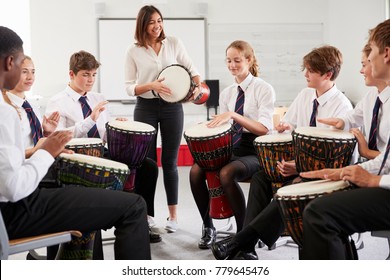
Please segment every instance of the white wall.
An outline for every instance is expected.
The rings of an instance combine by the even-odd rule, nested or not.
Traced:
[[[359,73],[361,50],[367,37],[367,31],[385,18],[385,0],[294,0],[244,0],[239,3],[235,0],[214,0],[208,2],[207,22],[212,23],[290,23],[324,23],[324,43],[335,45],[343,52],[344,62],[338,83],[338,87],[343,90],[352,101],[357,102],[366,91],[363,80]],[[47,98],[64,88],[68,80],[68,63],[69,57],[73,52],[83,49],[97,54],[97,21],[94,8],[95,2],[106,2],[106,12],[105,17],[135,17],[139,9],[147,1],[135,0],[101,0],[97,1],[89,0],[32,0],[31,5],[31,26],[32,54],[37,70],[37,76],[34,92]],[[165,4],[156,4],[165,17],[197,17],[197,3],[202,1],[167,0]],[[168,35],[170,30],[165,30]]]

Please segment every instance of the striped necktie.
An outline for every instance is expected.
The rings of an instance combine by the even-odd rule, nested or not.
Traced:
[[[26,100],[22,105],[26,112],[28,117],[31,130],[31,133],[34,144],[34,146],[36,145],[39,139],[43,137],[43,134],[41,125],[38,118],[37,117],[28,101]]]
[[[380,169],[378,173],[378,175],[380,175],[385,164],[389,154],[390,148],[390,136],[389,138],[386,149],[383,160],[381,164]]]
[[[316,127],[316,121],[317,109],[319,104],[316,98],[315,100],[314,98],[313,103],[313,109],[310,120],[310,126],[312,127]]]
[[[84,119],[88,117],[91,113],[92,111],[86,100],[86,96],[81,96],[79,99],[81,106],[84,118]],[[88,131],[88,133],[87,134],[89,138],[100,138],[99,132],[98,132],[96,124]]]
[[[241,115],[243,115],[243,109],[245,100],[245,96],[244,91],[240,88],[242,87],[238,86],[238,93],[235,106],[235,112]],[[235,131],[233,135],[233,148],[239,148],[240,144],[241,136],[242,136],[243,128],[240,124],[234,121],[233,124]]]
[[[369,149],[378,151],[377,144],[377,135],[378,121],[379,109],[382,103],[381,102],[379,97],[378,96],[373,110],[372,121],[370,130],[369,139],[368,145]]]

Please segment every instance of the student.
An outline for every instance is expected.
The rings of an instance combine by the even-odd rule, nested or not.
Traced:
[[[128,48],[125,61],[125,82],[127,93],[131,96],[137,96],[137,101],[134,112],[134,120],[147,123],[161,131],[161,145],[162,149],[161,160],[163,172],[163,178],[167,199],[169,214],[165,228],[170,234],[178,229],[177,215],[178,195],[178,179],[177,158],[183,130],[183,108],[181,103],[169,103],[155,96],[152,91],[162,95],[171,95],[171,90],[164,85],[163,78],[155,79],[164,68],[173,64],[180,64],[186,67],[191,74],[192,79],[199,87],[201,79],[182,43],[179,39],[165,35],[162,14],[155,6],[143,6],[137,14],[135,36],[136,43]],[[157,161],[157,154],[156,150],[157,140],[156,136],[149,152],[149,157]]]
[[[385,81],[373,78],[372,73],[372,66],[368,61],[368,57],[371,51],[370,45],[366,44],[362,53],[362,67],[360,72],[364,77],[366,87],[367,86],[372,87],[361,101],[360,100],[354,109],[341,118],[318,119],[318,122],[334,126],[339,129],[350,130],[355,136],[358,142],[359,155],[367,159],[372,159],[379,155],[380,151],[384,151],[387,143],[387,134],[390,129],[390,123],[384,117],[390,113],[390,90]],[[375,108],[379,110],[377,113],[374,112]],[[363,132],[357,128],[362,127]],[[379,106],[374,106],[380,101]],[[377,118],[373,119],[376,114]]]
[[[106,129],[105,125],[109,120],[109,116],[106,110],[105,106],[107,102],[102,94],[91,91],[94,84],[97,72],[100,64],[93,55],[85,51],[80,51],[71,55],[69,65],[69,73],[70,81],[65,90],[57,94],[50,99],[46,108],[46,113],[49,114],[57,110],[61,116],[58,125],[58,129],[72,129],[74,137],[78,138],[83,137],[99,137],[106,143]],[[156,162],[148,158],[146,158],[137,172],[135,188],[135,193],[142,195],[147,204],[149,217],[154,216],[154,195],[157,182],[158,170]],[[92,110],[90,116],[84,118],[84,114],[82,108],[81,98],[84,98]],[[150,229],[149,233],[151,242],[157,242],[161,241],[160,235]]]
[[[308,126],[327,126],[315,121],[316,117],[336,116],[342,116],[352,109],[352,105],[342,92],[337,89],[335,82],[339,74],[342,63],[342,55],[338,49],[332,46],[324,46],[314,49],[303,57],[303,61],[302,68],[305,72],[308,87],[302,90],[295,99],[284,116],[281,123],[276,125],[276,129],[280,132],[287,130],[292,130],[297,127]],[[263,212],[271,202],[273,195],[272,186],[264,171],[261,170],[252,177],[248,198],[247,210],[244,225],[244,236],[247,231],[252,232],[261,225],[258,221],[262,222]],[[283,176],[293,178],[297,177],[297,173],[294,161],[289,162],[283,161],[278,163],[278,167]],[[236,258],[253,259],[258,259],[254,248],[258,240],[255,237]],[[313,111],[313,106],[314,102],[318,102],[318,107]],[[272,246],[276,239],[271,243],[265,243],[269,246]]]
[[[344,259],[345,256],[342,243],[346,236],[356,233],[375,230],[388,230],[390,226],[390,177],[390,159],[388,155],[390,148],[390,134],[386,146],[379,156],[361,164],[339,169],[328,169],[300,174],[307,178],[316,178],[348,181],[356,185],[356,188],[345,192],[336,193],[313,200],[305,209],[303,215],[303,229],[304,233],[302,255],[304,259]],[[386,20],[375,27],[370,33],[369,42],[371,49],[368,59],[371,65],[373,78],[383,80],[390,86],[390,20]]]
[[[98,229],[116,227],[115,254],[115,259],[150,259],[150,245],[147,237],[146,206],[142,198],[138,195],[122,192],[116,192],[99,189],[74,187],[51,189],[37,189],[38,184],[54,161],[54,157],[63,151],[65,145],[72,137],[72,133],[68,131],[57,131],[48,136],[42,145],[30,158],[26,160],[24,146],[22,142],[22,132],[19,118],[14,108],[6,104],[0,104],[0,162],[1,166],[0,173],[0,207],[9,238],[12,239],[68,230],[92,231]],[[21,66],[24,59],[23,43],[18,35],[6,27],[0,26],[0,86],[0,90],[12,90],[17,84],[21,75]]]
[[[219,98],[220,114],[214,116],[208,126],[213,127],[229,122],[233,123],[236,132],[242,130],[241,138],[238,132],[233,134],[233,156],[231,162],[220,169],[219,176],[223,190],[233,211],[238,231],[242,228],[245,215],[245,199],[238,181],[251,177],[260,168],[258,159],[252,142],[257,136],[266,134],[272,127],[272,117],[274,109],[275,95],[274,88],[259,77],[258,64],[253,48],[246,41],[234,41],[226,48],[226,64],[234,79],[234,83],[222,91]],[[205,179],[205,171],[201,169],[199,165],[195,163],[192,167],[190,173],[190,182],[192,193],[203,221],[202,236],[198,244],[199,249],[207,249],[215,239],[215,230],[213,222],[208,213],[210,204],[208,191]],[[244,99],[242,112],[235,110],[241,98]],[[235,138],[239,139],[237,143]]]
[[[14,107],[17,112],[22,123],[23,142],[26,150],[26,158],[28,158],[38,149],[39,149],[46,137],[55,131],[59,120],[59,112],[53,112],[49,117],[43,116],[42,119],[39,109],[34,106],[34,104],[30,104],[26,99],[26,92],[31,90],[35,80],[35,69],[34,64],[31,58],[25,55],[22,65],[21,77],[15,88],[9,91],[3,90],[3,97],[5,102]],[[30,118],[32,119],[30,123]]]

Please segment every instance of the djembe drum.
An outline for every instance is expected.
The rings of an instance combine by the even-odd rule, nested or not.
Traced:
[[[280,133],[276,134],[272,134],[260,136],[255,139],[254,142],[255,149],[261,166],[263,169],[268,179],[272,184],[273,193],[275,194],[278,189],[283,185],[283,183],[290,179],[290,177],[285,177],[282,175],[277,167],[277,161],[281,162],[283,160],[290,161],[295,159],[294,154],[294,150],[292,142],[292,137],[290,133]]]
[[[158,94],[153,91],[153,95],[161,97],[160,98],[169,103],[181,103],[189,101],[196,87],[196,85],[191,78],[191,74],[187,68],[181,65],[177,64],[172,64],[172,65],[165,67],[158,75],[157,79],[164,78],[163,84],[167,86],[171,91],[171,95]]]
[[[72,150],[76,153],[88,155],[98,157],[103,157],[104,153],[104,147],[103,142],[101,139],[97,138],[73,138],[66,144],[65,148],[71,150]]]
[[[296,166],[298,172],[302,172],[322,169],[327,168],[340,168],[350,164],[356,144],[356,137],[351,133],[331,128],[307,127],[301,127],[295,129],[292,133],[293,144],[294,146]]]
[[[108,150],[112,159],[126,164],[130,169],[130,174],[128,179],[125,184],[124,191],[130,192],[134,191],[135,183],[136,169],[140,167],[148,152],[153,139],[156,133],[156,129],[152,126],[145,123],[134,121],[116,121],[118,120],[106,123]]]
[[[66,154],[62,153],[58,157],[55,164],[57,172],[57,177],[61,184],[70,185],[79,185],[87,187],[101,188],[115,190],[122,190],[125,182],[129,173],[128,167],[124,164],[110,160],[92,156],[80,154]],[[76,237],[72,236],[72,240],[69,242],[61,244],[57,254],[56,259],[62,259],[83,260],[92,259],[93,253],[93,247],[95,235],[95,231],[91,232],[84,232],[82,237]]]
[[[209,213],[211,218],[218,219],[224,219],[233,216],[233,213],[222,188],[219,178],[219,170],[231,160],[232,152],[232,131],[231,124],[226,124],[216,127],[211,128],[207,127],[207,123],[200,123],[188,129],[184,133],[184,137],[188,144],[189,149],[196,163],[205,171],[210,200],[210,208]]]
[[[313,181],[290,185],[289,186],[281,187],[277,192],[275,196],[284,219],[285,226],[292,238],[298,245],[301,249],[303,242],[303,223],[302,216],[304,209],[309,202],[318,197],[340,191],[347,190],[351,188],[348,182],[344,181],[316,180],[318,181]]]

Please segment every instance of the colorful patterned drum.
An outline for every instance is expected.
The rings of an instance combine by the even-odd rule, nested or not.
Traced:
[[[156,134],[156,129],[152,126],[145,123],[134,121],[116,121],[118,120],[109,122],[106,124],[108,149],[111,157],[113,160],[121,162],[127,165],[130,169],[130,175],[128,180],[125,184],[124,190],[130,192],[134,191],[135,181],[136,169],[140,167],[148,152],[151,144]]]
[[[74,138],[69,141],[65,147],[67,149],[72,150],[76,153],[88,155],[98,157],[103,157],[104,153],[104,147],[103,142],[101,139],[97,138]]]
[[[184,132],[184,137],[188,144],[189,149],[195,161],[200,167],[206,171],[206,177],[210,199],[210,218],[221,219],[232,217],[233,213],[222,188],[219,178],[219,170],[225,165],[230,162],[232,154],[232,129],[231,124],[226,124],[212,128],[207,127],[207,123],[200,123],[188,129]]]
[[[261,166],[265,172],[269,180],[272,182],[273,192],[276,193],[277,189],[281,187],[283,183],[291,177],[285,177],[282,175],[277,167],[277,161],[281,162],[282,160],[289,161],[294,160],[294,150],[292,142],[292,137],[290,133],[279,133],[277,134],[272,134],[260,136],[255,139],[254,142],[255,149],[257,153],[259,161]]]
[[[116,190],[122,190],[125,182],[129,173],[128,167],[124,164],[115,161],[82,154],[69,154],[63,153],[58,156],[56,163],[57,169],[57,177],[61,184],[81,185],[87,187],[102,188]]]
[[[319,181],[313,181],[290,185],[289,186],[281,187],[277,192],[275,196],[284,218],[286,229],[290,234],[293,240],[302,248],[303,238],[303,223],[302,216],[304,209],[309,202],[318,197],[336,192],[350,189],[349,182],[344,181],[317,180]]]
[[[87,187],[102,188],[116,190],[122,190],[129,173],[129,169],[125,164],[93,156],[81,154],[67,154],[63,153],[58,156],[55,164],[57,172],[57,177],[61,184],[80,185]],[[72,240],[69,242],[61,244],[57,254],[56,259],[69,260],[91,260],[93,256],[93,245],[96,232],[83,232],[83,237],[78,237],[72,236]]]
[[[346,166],[350,164],[356,144],[356,137],[351,133],[331,128],[305,127],[301,127],[295,129],[292,133],[293,142],[295,153],[295,158],[297,170],[298,172],[302,172],[322,169],[327,168],[338,168]]]

